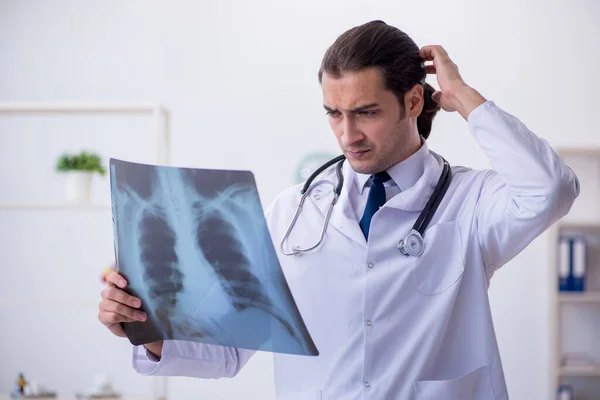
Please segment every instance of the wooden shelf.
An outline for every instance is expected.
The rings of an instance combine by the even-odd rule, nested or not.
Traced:
[[[169,113],[162,104],[144,103],[96,103],[92,102],[86,103],[77,102],[71,103],[56,103],[4,103],[0,104],[0,113],[91,113],[151,113],[156,112]]]
[[[558,301],[562,303],[596,303],[600,304],[600,290],[595,292],[559,292]]]
[[[58,203],[56,204],[0,204],[0,210],[5,210],[24,211],[28,210],[51,211],[110,211],[112,207],[108,204],[72,204],[66,203],[62,204]]]
[[[600,157],[600,147],[589,147],[564,147],[557,149],[559,154],[564,157]]]
[[[17,307],[65,307],[84,307],[97,306],[99,301],[94,301],[87,299],[66,299],[62,300],[50,299],[0,299],[0,307],[6,306]]]
[[[593,377],[600,376],[600,367],[592,367],[594,366],[586,367],[572,367],[574,366],[566,367],[562,366],[559,370],[561,376],[568,376],[589,377]]]
[[[557,225],[560,230],[587,230],[585,231],[594,230],[600,230],[600,222],[588,222],[564,221],[557,224]]]
[[[124,395],[120,397],[85,397],[87,396],[80,397],[73,395],[60,395],[60,394],[56,397],[32,397],[28,396],[24,397],[17,397],[13,398],[7,394],[0,394],[0,400],[22,400],[37,399],[60,400],[101,400],[106,399],[129,400],[150,400],[165,399],[165,397],[138,396]]]

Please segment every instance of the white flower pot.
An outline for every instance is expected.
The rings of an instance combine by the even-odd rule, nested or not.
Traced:
[[[66,171],[65,193],[66,201],[70,203],[83,204],[90,203],[91,199],[91,195],[93,172],[81,171]]]

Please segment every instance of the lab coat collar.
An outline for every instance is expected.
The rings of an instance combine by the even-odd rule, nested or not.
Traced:
[[[399,190],[404,191],[415,185],[415,184],[424,173],[424,165],[429,154],[429,150],[426,142],[421,136],[421,146],[416,152],[406,159],[394,165],[386,170],[390,176],[393,182],[392,184],[396,184],[401,189]],[[371,175],[355,172],[353,180],[359,192],[361,195],[370,182]]]
[[[384,207],[388,207],[419,212],[423,210],[437,184],[443,168],[442,157],[433,152],[428,150],[423,163],[423,172],[414,185],[388,200]],[[349,195],[356,174],[348,162],[344,161],[343,169],[344,185],[330,216],[330,225],[348,237],[366,248],[367,244],[352,206]],[[333,198],[332,186],[322,183],[328,182],[335,186],[337,182],[334,165],[318,181],[312,184],[314,188],[308,197],[320,210],[324,219]]]
[[[419,212],[423,210],[438,183],[440,177],[443,169],[443,161],[442,157],[434,152],[430,151],[427,156],[423,165],[424,169],[423,173],[414,185],[398,194],[387,201],[384,207],[389,207],[411,211]]]

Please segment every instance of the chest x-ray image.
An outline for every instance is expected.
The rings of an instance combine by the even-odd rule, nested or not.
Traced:
[[[147,321],[122,324],[131,344],[140,344],[169,339],[194,341],[225,346],[302,355],[319,355],[300,315],[283,274],[267,227],[253,174],[249,171],[212,170],[150,165],[110,159],[110,174],[115,252],[117,269],[129,282],[127,292],[142,299],[142,310],[148,314]]]

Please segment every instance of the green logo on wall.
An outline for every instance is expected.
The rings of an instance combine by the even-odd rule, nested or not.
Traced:
[[[322,152],[316,152],[307,155],[298,163],[295,174],[295,182],[300,183],[305,181],[309,178],[311,174],[328,161],[332,159],[337,156],[330,153]]]

